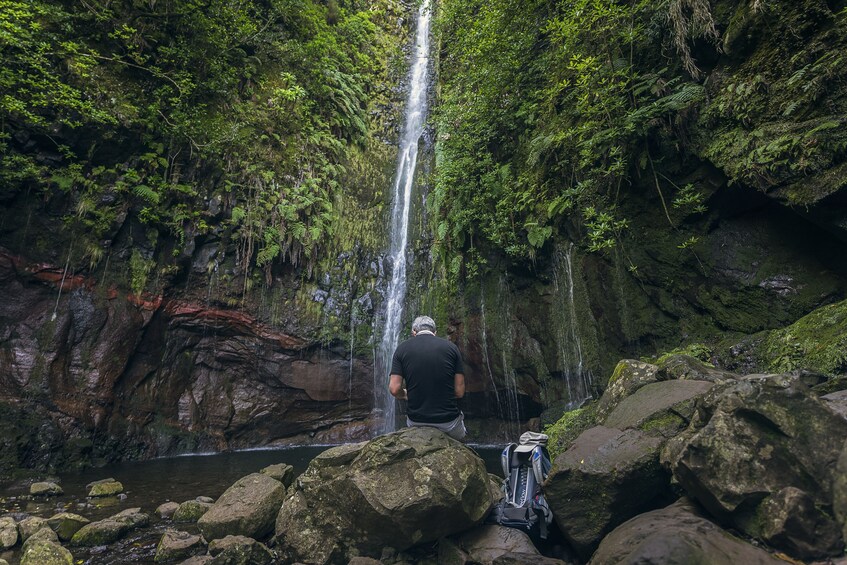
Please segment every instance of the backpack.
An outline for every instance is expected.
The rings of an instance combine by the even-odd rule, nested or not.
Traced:
[[[523,530],[535,538],[546,539],[553,516],[541,490],[541,485],[547,477],[552,465],[546,447],[547,435],[527,432],[521,436],[519,445],[512,443],[505,447],[501,454],[501,463],[505,477],[502,486],[504,497],[497,503],[487,522]]]

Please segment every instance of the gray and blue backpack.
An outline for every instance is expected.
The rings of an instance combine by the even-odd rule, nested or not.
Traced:
[[[496,506],[489,517],[488,522],[523,530],[535,538],[546,539],[553,516],[543,494],[541,487],[552,466],[546,446],[548,438],[545,434],[527,432],[521,435],[519,444],[510,444],[504,448],[501,454],[501,463],[505,477],[502,487],[504,496]]]

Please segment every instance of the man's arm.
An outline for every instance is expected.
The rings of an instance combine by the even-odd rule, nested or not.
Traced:
[[[455,398],[462,398],[465,393],[465,384],[464,375],[461,373],[456,373],[454,377],[454,382]]]
[[[398,374],[390,374],[389,390],[390,394],[396,398],[400,400],[407,400],[407,393],[406,389],[402,387],[403,381],[403,377]],[[464,390],[464,384],[463,387]]]

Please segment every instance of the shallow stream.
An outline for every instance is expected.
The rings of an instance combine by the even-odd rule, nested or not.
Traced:
[[[118,464],[71,474],[59,474],[55,477],[64,490],[65,495],[30,501],[29,488],[31,480],[0,485],[0,514],[13,516],[19,521],[28,515],[48,518],[62,511],[77,513],[95,522],[129,508],[139,507],[152,518],[150,526],[130,533],[127,537],[111,545],[91,548],[68,547],[78,565],[153,564],[157,544],[166,528],[172,527],[193,533],[198,530],[194,524],[175,524],[169,520],[162,520],[154,513],[157,506],[168,501],[183,502],[201,496],[218,497],[238,479],[272,464],[287,463],[295,467],[295,476],[303,472],[314,457],[331,446],[303,446],[269,450],[258,450],[202,455],[193,455]],[[111,477],[123,483],[126,498],[88,499],[86,485],[91,482]],[[489,472],[501,475],[499,459],[500,448],[491,446],[472,446],[485,462]],[[12,550],[0,552],[0,558],[5,559],[12,565],[18,565],[20,560],[20,544]]]

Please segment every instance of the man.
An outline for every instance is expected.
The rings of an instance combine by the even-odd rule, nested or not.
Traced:
[[[412,338],[401,343],[393,355],[389,386],[390,393],[396,398],[408,401],[407,426],[428,426],[436,428],[459,440],[465,437],[466,431],[462,413],[459,409],[457,399],[464,397],[465,387],[462,359],[457,346],[445,339],[436,337],[436,328],[434,320],[427,316],[419,316],[412,324]],[[402,387],[405,379],[406,388]]]

